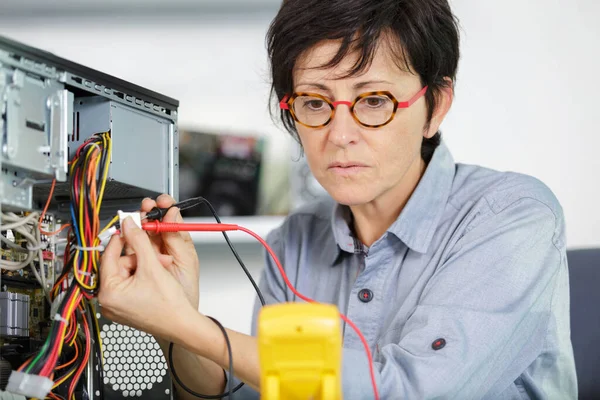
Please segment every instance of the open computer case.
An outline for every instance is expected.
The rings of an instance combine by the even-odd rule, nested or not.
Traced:
[[[71,271],[82,259],[76,229],[92,235],[109,223],[118,210],[130,211],[139,209],[141,198],[166,193],[178,198],[178,157],[177,100],[13,40],[0,36],[0,266],[0,390],[4,390],[12,372],[21,368],[22,373],[47,375],[57,385],[49,399],[72,399],[120,399],[124,398],[167,399],[172,397],[172,386],[165,358],[153,337],[131,328],[114,323],[102,317],[101,308],[93,299],[97,273],[94,269]],[[84,302],[67,306],[61,305],[68,297],[67,288],[75,284],[76,277]],[[85,261],[93,267],[98,265],[98,254],[90,251]],[[57,355],[48,350],[62,337],[61,354]],[[20,399],[25,398],[0,391],[0,398]],[[68,325],[61,337],[55,326]]]

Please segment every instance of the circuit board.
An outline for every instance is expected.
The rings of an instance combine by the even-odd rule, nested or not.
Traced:
[[[28,320],[28,328],[19,331],[20,335],[0,334],[0,346],[28,338],[35,342],[44,340],[48,335],[50,324],[50,306],[46,299],[45,293],[35,276],[31,265],[16,271],[2,269],[0,282],[2,286],[2,292],[23,295],[18,297],[23,301],[27,300],[29,313]],[[43,270],[40,269],[40,263],[37,258],[30,262],[36,270],[43,274],[48,290],[52,286],[62,266],[57,255],[57,243],[60,239],[54,236],[48,236],[41,233],[39,250],[43,259]],[[28,249],[28,239],[17,231],[8,230],[2,232],[3,237],[24,250],[20,250],[3,241],[0,250],[0,259],[15,262],[22,262],[27,259]],[[53,215],[46,215],[40,223],[40,227],[43,232],[54,232],[57,227]],[[6,321],[2,320],[2,325],[6,325]],[[19,214],[24,217],[28,214]]]
[[[54,282],[57,275],[62,269],[62,265],[57,257],[57,244],[60,238],[41,234],[40,238],[41,240],[40,250],[43,258],[43,273],[46,278],[48,290]],[[27,249],[28,239],[18,232],[7,230],[1,234],[9,241],[23,249],[22,251],[18,250],[4,242],[0,242],[0,259],[15,262],[21,262],[27,259]],[[6,288],[29,287],[40,287],[31,269],[32,268],[24,268],[17,271],[2,270],[2,276],[0,282],[3,287],[4,292]],[[40,227],[43,232],[54,232],[61,225],[56,223],[52,215],[45,215],[40,224]],[[40,270],[39,260],[33,260],[34,268]]]

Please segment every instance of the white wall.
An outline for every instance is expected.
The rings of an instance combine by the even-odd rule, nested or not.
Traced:
[[[454,9],[462,24],[462,56],[454,106],[442,129],[457,161],[531,174],[543,180],[554,190],[566,210],[569,247],[600,246],[600,157],[600,133],[595,123],[600,104],[597,98],[600,88],[599,72],[600,3],[595,0],[453,0]],[[264,13],[247,19],[223,17],[213,22],[194,16],[165,23],[157,20],[110,18],[68,20],[26,19],[0,19],[0,33],[56,53],[63,56],[181,100],[180,126],[267,135],[270,139],[269,158],[275,164],[290,161],[288,138],[273,125],[267,112],[268,76],[264,38],[272,13]],[[221,319],[231,328],[248,331],[253,289],[224,247],[216,251],[213,245],[209,254],[206,247],[198,247],[203,258],[202,287],[202,310]],[[261,250],[256,247],[248,250],[249,264],[257,276],[261,266]]]
[[[600,14],[600,2],[593,0],[521,0],[488,1],[454,0],[452,5],[462,24],[462,56],[454,106],[443,126],[444,133],[457,161],[481,164],[503,170],[512,170],[531,174],[543,180],[554,190],[565,209],[568,227],[568,244],[573,247],[600,245],[600,190],[596,174],[600,171],[600,158],[596,156],[600,138],[594,116],[598,115],[600,80],[595,76],[600,69],[599,47],[600,27],[596,20]],[[180,126],[267,135],[270,140],[268,156],[273,164],[290,161],[288,138],[273,125],[267,111],[268,77],[264,36],[273,13],[262,13],[245,19],[239,15],[212,20],[195,16],[165,21],[140,17],[132,21],[124,18],[70,19],[32,19],[0,20],[0,33],[52,51],[65,57],[177,98],[181,101]]]
[[[596,124],[599,106],[600,81],[597,77],[600,67],[600,2],[593,0],[515,0],[493,1],[453,0],[454,9],[462,24],[462,57],[457,85],[456,100],[449,116],[442,128],[457,160],[484,165],[503,170],[513,170],[534,175],[549,185],[561,202],[566,213],[569,247],[600,245],[600,188],[598,177],[600,170],[600,130]]]

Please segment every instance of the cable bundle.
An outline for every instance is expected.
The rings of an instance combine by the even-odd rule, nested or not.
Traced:
[[[74,393],[88,361],[93,347],[98,359],[102,362],[100,332],[95,310],[91,300],[99,289],[98,270],[101,249],[99,235],[108,229],[118,220],[116,216],[104,229],[100,230],[100,211],[109,170],[112,143],[109,133],[101,133],[91,137],[79,147],[70,163],[69,174],[71,223],[64,255],[64,268],[49,295],[52,301],[51,315],[53,319],[49,336],[38,354],[30,359],[19,368],[20,372],[47,378],[53,381],[52,392],[48,396],[54,399],[75,399]],[[42,215],[46,212],[53,194],[55,182],[53,182],[47,204]],[[98,382],[102,382],[102,368],[100,364]]]
[[[27,242],[26,247],[22,247],[19,243],[15,243],[2,234],[0,240],[16,254],[22,254],[22,260],[10,260],[0,259],[0,268],[10,271],[17,271],[26,267],[30,266],[33,275],[43,289],[48,300],[50,300],[47,282],[48,279],[43,266],[44,260],[42,249],[44,244],[42,242],[40,229],[39,228],[38,213],[33,213],[23,216],[10,212],[8,213],[2,213],[1,219],[4,224],[0,226],[0,231],[12,231],[22,236]],[[39,265],[39,271],[35,264],[37,258]]]

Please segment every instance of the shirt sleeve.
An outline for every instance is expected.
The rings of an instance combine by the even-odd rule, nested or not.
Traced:
[[[429,282],[414,312],[401,330],[399,342],[382,346],[376,363],[377,379],[381,398],[426,399],[438,398],[459,399],[497,399],[530,366],[543,351],[550,317],[553,295],[558,283],[568,279],[562,217],[546,205],[534,199],[522,199],[502,210],[493,213],[483,222],[469,230],[456,243]],[[343,389],[348,398],[373,398],[366,357],[362,351],[345,349]],[[446,342],[443,347],[432,344],[441,338]]]

